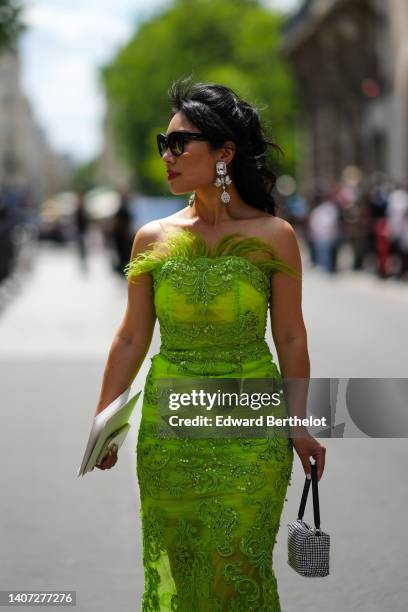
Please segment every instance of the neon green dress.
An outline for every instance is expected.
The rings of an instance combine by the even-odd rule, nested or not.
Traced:
[[[123,269],[129,282],[136,282],[139,274],[149,272],[153,279],[155,309],[160,326],[161,348],[153,357],[146,379],[136,454],[136,466],[140,492],[143,545],[144,586],[142,611],[217,612],[280,612],[280,604],[272,560],[283,505],[292,470],[293,450],[290,438],[250,438],[167,439],[157,436],[157,380],[162,377],[260,378],[281,376],[265,339],[266,320],[271,288],[270,275],[277,271],[297,275],[283,261],[279,260],[271,246],[260,238],[236,233],[223,236],[210,253],[206,241],[196,233],[184,228],[167,235],[165,240],[153,243],[151,249],[140,253]]]

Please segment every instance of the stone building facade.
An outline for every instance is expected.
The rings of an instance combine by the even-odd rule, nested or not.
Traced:
[[[96,161],[95,174],[95,179],[102,184],[108,184],[117,189],[124,190],[130,190],[132,185],[132,173],[128,164],[124,161],[119,147],[113,131],[113,103],[109,102],[105,117],[103,123],[103,146],[102,151]]]
[[[367,177],[379,171],[396,180],[406,179],[408,172],[408,36],[408,2],[404,0],[305,0],[300,10],[289,19],[285,27],[284,51],[293,67],[297,78],[301,113],[299,132],[299,176],[302,185],[311,186],[317,180],[328,183],[338,180],[346,166],[357,166]]]
[[[36,122],[28,101],[21,89],[20,82],[20,61],[16,51],[9,51],[0,53],[0,185],[19,190],[28,190],[34,203],[39,203],[47,196],[67,187],[72,169],[69,160],[64,156],[55,154],[50,148],[43,132]]]

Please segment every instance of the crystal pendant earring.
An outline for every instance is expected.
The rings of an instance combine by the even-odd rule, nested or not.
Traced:
[[[227,173],[227,167],[225,161],[216,161],[216,169],[217,177],[214,183],[214,185],[218,187],[222,187],[221,199],[224,204],[228,204],[230,201],[230,196],[226,190],[226,185],[229,185],[233,182]]]
[[[189,206],[192,207],[194,203],[195,195],[195,194],[194,192],[191,196],[190,194],[189,201]]]

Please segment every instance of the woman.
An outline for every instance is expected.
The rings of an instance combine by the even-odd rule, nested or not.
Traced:
[[[156,137],[173,195],[193,192],[189,205],[171,216],[145,224],[136,233],[129,263],[124,270],[128,279],[128,307],[108,357],[97,413],[129,386],[139,370],[151,342],[156,315],[159,320],[162,345],[152,359],[146,382],[137,447],[137,473],[140,487],[145,583],[142,610],[211,610],[280,611],[280,604],[272,562],[272,553],[292,466],[294,447],[307,474],[310,470],[309,456],[317,460],[319,480],[324,468],[325,448],[300,428],[291,428],[291,437],[274,438],[167,439],[157,434],[158,382],[160,378],[253,378],[309,378],[307,342],[301,310],[301,262],[294,231],[288,223],[276,217],[271,191],[276,177],[267,167],[265,141],[257,111],[225,86],[208,84],[190,84],[180,80],[171,87],[172,116],[166,134]],[[275,363],[264,337],[268,304],[281,373]],[[117,459],[115,451],[99,467],[105,469],[113,466]]]

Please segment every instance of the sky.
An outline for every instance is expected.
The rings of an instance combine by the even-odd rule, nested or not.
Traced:
[[[19,44],[22,62],[21,75],[22,88],[29,99],[37,121],[44,130],[51,147],[57,152],[69,154],[76,162],[86,162],[98,154],[102,146],[102,122],[105,111],[105,101],[98,77],[98,67],[106,63],[114,56],[115,52],[131,35],[140,21],[147,18],[160,8],[168,4],[168,0],[92,0],[32,0],[25,3],[24,20],[28,27]],[[286,11],[294,9],[300,0],[264,0],[267,5]]]

